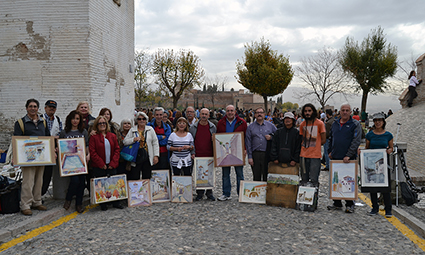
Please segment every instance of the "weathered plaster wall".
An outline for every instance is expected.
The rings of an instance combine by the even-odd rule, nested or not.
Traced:
[[[34,97],[40,101],[40,111],[44,111],[44,102],[50,98],[58,102],[58,114],[63,120],[69,112],[75,108],[79,101],[85,100],[90,102],[96,117],[101,107],[108,107],[112,109],[116,122],[132,113],[134,107],[133,74],[129,72],[129,66],[132,62],[134,51],[134,0],[123,1],[119,7],[113,0],[70,0],[66,1],[42,0],[17,0],[13,1],[0,1],[0,140],[0,148],[5,148],[9,141],[14,121],[25,114],[25,100]]]

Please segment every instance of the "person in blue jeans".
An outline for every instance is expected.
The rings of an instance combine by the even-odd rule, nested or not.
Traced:
[[[384,113],[375,113],[373,116],[373,121],[374,125],[372,130],[366,134],[366,144],[365,149],[386,149],[387,154],[392,153],[393,149],[393,135],[389,132],[385,130],[386,123]],[[392,217],[392,204],[391,199],[390,192],[381,192],[384,199],[385,209],[385,217],[390,218]],[[378,214],[379,210],[377,192],[370,192],[370,195],[372,203],[372,209],[369,215],[373,216]],[[376,178],[378,181],[383,182],[384,173],[377,173]],[[388,169],[379,169],[379,171],[388,171]]]
[[[333,123],[331,127],[330,133],[328,153],[331,160],[343,160],[344,163],[350,163],[350,160],[355,160],[357,157],[357,151],[359,146],[361,142],[361,126],[359,122],[351,117],[351,106],[347,103],[343,103],[340,108],[340,118],[336,119]],[[327,206],[328,210],[342,210],[342,200],[333,200],[333,205]],[[354,213],[354,200],[346,200],[346,213]]]
[[[247,126],[246,121],[236,115],[235,107],[232,105],[228,105],[226,108],[226,115],[222,118],[220,120],[217,125],[217,133],[243,132],[245,137]],[[218,200],[223,201],[231,199],[231,190],[230,171],[230,167],[222,167],[222,183],[223,195],[218,198]],[[237,177],[237,192],[239,196],[240,181],[244,180],[243,171],[243,166],[234,166]],[[241,148],[244,152],[246,148]],[[245,151],[244,156],[245,156],[246,152]]]

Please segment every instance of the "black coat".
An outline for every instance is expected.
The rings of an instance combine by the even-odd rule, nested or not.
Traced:
[[[285,126],[277,130],[273,136],[271,149],[270,156],[271,161],[277,160],[281,163],[289,163],[292,161],[299,163],[300,159],[300,155],[301,147],[302,136],[300,135],[298,130],[294,127],[288,130]]]

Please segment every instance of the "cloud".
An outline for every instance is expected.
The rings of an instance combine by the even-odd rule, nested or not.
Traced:
[[[244,44],[259,40],[263,37],[271,42],[272,48],[285,55],[289,55],[291,64],[296,65],[302,57],[312,56],[318,49],[327,46],[337,49],[342,47],[347,37],[351,37],[356,41],[361,42],[371,31],[379,26],[383,28],[388,42],[397,47],[400,59],[409,59],[411,55],[418,56],[424,53],[425,45],[425,23],[422,18],[425,7],[425,1],[415,1],[383,0],[369,1],[365,0],[351,1],[330,0],[326,1],[304,0],[295,1],[283,0],[270,0],[256,1],[252,0],[202,1],[191,0],[173,1],[149,1],[135,0],[135,15],[136,25],[135,34],[136,50],[149,47],[152,52],[159,48],[172,49],[190,49],[201,58],[201,62],[208,76],[219,74],[228,76],[229,87],[242,88],[234,79],[236,62],[244,56]]]

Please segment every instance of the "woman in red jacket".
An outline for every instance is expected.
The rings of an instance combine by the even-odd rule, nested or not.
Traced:
[[[119,164],[120,150],[116,136],[114,133],[110,132],[110,128],[107,120],[104,116],[100,116],[95,119],[93,126],[93,130],[96,131],[96,134],[90,137],[89,144],[89,149],[91,157],[91,165],[93,168],[93,173],[94,177],[102,177],[114,175],[118,172],[115,171]],[[113,201],[112,204],[114,208],[123,209],[123,207],[119,201]],[[107,211],[107,204],[103,202],[100,206],[102,211]]]

